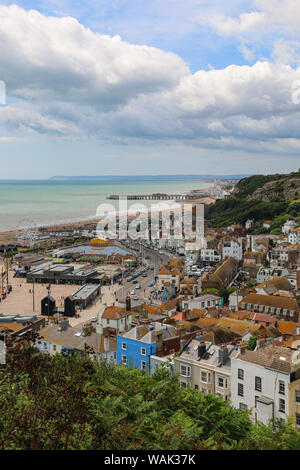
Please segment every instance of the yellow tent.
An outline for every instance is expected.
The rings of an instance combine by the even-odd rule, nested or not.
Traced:
[[[91,243],[100,244],[104,244],[108,243],[108,241],[100,238],[95,238],[91,240]]]

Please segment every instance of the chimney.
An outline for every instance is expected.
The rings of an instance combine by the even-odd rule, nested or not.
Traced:
[[[204,341],[201,341],[198,347],[198,360],[200,360],[204,355],[206,351],[206,345]]]
[[[223,365],[227,362],[229,355],[228,348],[225,346],[221,346],[219,349],[218,353],[219,355],[219,362],[222,366]]]

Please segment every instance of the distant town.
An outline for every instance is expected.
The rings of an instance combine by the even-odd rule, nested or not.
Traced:
[[[205,221],[205,244],[199,251],[185,241],[172,238],[112,240],[98,237],[94,222],[19,231],[0,246],[2,256],[0,318],[0,324],[3,358],[11,345],[30,331],[37,334],[31,345],[47,356],[68,353],[87,354],[93,362],[105,361],[115,366],[132,367],[146,371],[150,376],[162,368],[168,368],[171,374],[177,377],[183,389],[189,387],[205,394],[214,394],[231,403],[234,408],[251,411],[252,421],[267,424],[274,418],[284,421],[291,418],[295,427],[300,426],[300,229],[299,216],[291,217],[287,214],[282,224],[271,232],[277,215],[272,219],[257,220],[252,218],[226,226],[213,226],[209,215],[217,200],[226,202],[245,185],[244,180],[239,183],[233,180],[221,181],[216,180],[214,186],[204,194],[199,194],[197,201],[205,205],[208,217]],[[298,175],[291,175],[299,183]],[[189,199],[195,204],[195,197]]]

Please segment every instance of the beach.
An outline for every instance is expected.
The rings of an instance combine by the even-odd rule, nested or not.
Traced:
[[[44,226],[62,225],[84,221],[92,221],[96,219],[98,208],[105,204],[111,211],[118,210],[118,201],[107,200],[107,197],[112,194],[126,195],[135,194],[151,194],[157,192],[162,193],[177,194],[199,189],[208,189],[213,183],[182,178],[176,180],[148,178],[144,180],[138,177],[134,180],[125,177],[119,180],[109,179],[102,181],[53,181],[49,180],[37,181],[0,181],[0,232],[12,232],[19,230],[33,229]],[[145,207],[149,207],[155,201],[138,201],[143,203]],[[131,205],[136,201],[130,201]]]

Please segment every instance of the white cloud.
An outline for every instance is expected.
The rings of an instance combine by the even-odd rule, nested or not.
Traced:
[[[6,45],[4,53],[0,55],[0,77],[6,81],[11,94],[24,100],[0,108],[0,126],[10,131],[76,139],[96,138],[103,142],[127,144],[132,143],[172,143],[183,142],[198,148],[239,150],[257,152],[296,152],[300,131],[299,127],[300,107],[292,103],[292,83],[300,79],[300,68],[294,69],[289,65],[261,61],[251,66],[232,65],[224,69],[200,70],[192,75],[185,64],[178,56],[145,46],[137,46],[124,42],[117,37],[113,38],[97,34],[85,28],[72,18],[48,18],[35,11],[28,12],[17,7],[0,7],[0,42]]]
[[[29,100],[66,100],[83,102],[92,100],[100,106],[107,108],[124,103],[129,99],[142,93],[149,93],[176,84],[181,77],[189,73],[188,68],[181,58],[174,54],[164,52],[156,48],[145,46],[137,46],[123,41],[117,36],[112,37],[95,33],[81,25],[76,19],[69,17],[58,18],[45,16],[34,10],[26,11],[14,5],[9,7],[0,6],[0,41],[1,45],[0,64],[0,78],[6,82],[8,93]]]
[[[210,20],[210,24],[216,29],[219,34],[227,36],[237,35],[241,35],[249,33],[254,33],[259,36],[264,35],[269,32],[277,32],[299,35],[300,9],[299,0],[252,0],[254,10],[250,12],[245,12],[236,17],[215,15]]]

